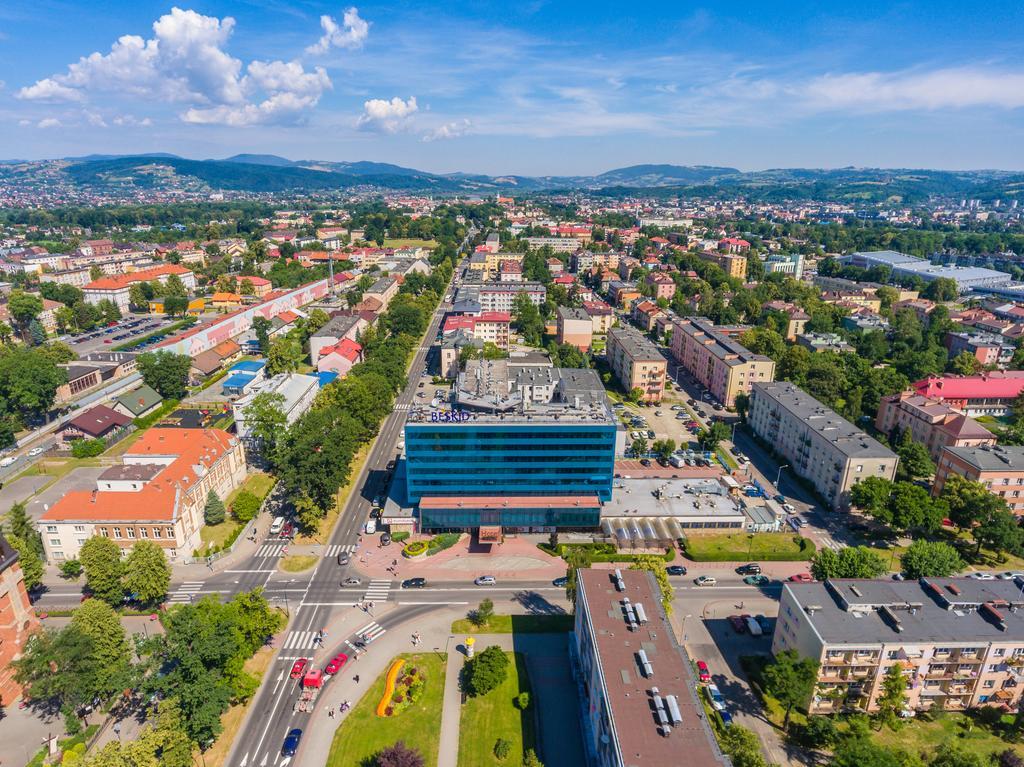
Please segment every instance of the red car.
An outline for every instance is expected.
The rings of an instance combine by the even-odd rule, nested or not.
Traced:
[[[324,671],[325,674],[330,675],[334,675],[344,666],[348,659],[347,653],[339,653],[328,663]]]
[[[300,658],[294,663],[289,676],[293,679],[298,679],[302,674],[309,660],[305,658]]]
[[[813,578],[811,574],[804,572],[805,573],[800,573],[790,576],[788,580],[792,582],[804,583],[808,583],[813,582]]]
[[[736,632],[741,634],[747,632],[747,624],[741,616],[733,615],[728,617],[733,628]]]
[[[279,535],[280,538],[290,538],[294,532],[294,528],[291,522],[287,522],[283,527]]]
[[[702,683],[710,682],[711,678],[707,664],[703,660],[698,660],[696,664],[697,668],[699,681]]]

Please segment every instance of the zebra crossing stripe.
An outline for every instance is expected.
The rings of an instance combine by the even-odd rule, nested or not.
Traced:
[[[341,553],[353,553],[357,548],[355,544],[335,544],[329,546],[327,550],[327,556],[332,557],[336,556]]]

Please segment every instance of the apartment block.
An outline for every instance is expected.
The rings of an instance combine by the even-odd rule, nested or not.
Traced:
[[[626,327],[619,327],[608,330],[606,356],[613,373],[627,392],[637,388],[643,392],[642,400],[646,402],[660,402],[664,392],[667,363],[660,351],[654,344],[636,330]]]
[[[804,584],[784,583],[772,648],[773,653],[791,649],[820,663],[818,678],[808,711],[813,715],[846,711],[877,712],[885,675],[895,665],[907,681],[907,711],[945,710],[958,711],[990,704],[1016,712],[1024,687],[1024,601],[1018,582],[1005,580],[981,581],[968,578],[923,578],[918,581],[840,579]]]
[[[592,301],[583,301],[582,306],[590,318],[593,326],[593,333],[601,335],[606,334],[613,324],[615,320],[614,310],[607,303],[597,300]]]
[[[508,349],[510,336],[511,314],[507,312],[488,311],[473,315],[451,316],[446,318],[443,327],[443,334],[447,335],[460,330],[466,331],[471,337],[480,341],[494,343],[499,349]]]
[[[956,357],[961,353],[966,351],[973,356],[983,365],[1004,368],[1010,363],[1016,348],[1013,341],[1004,337],[987,333],[965,332],[950,332],[946,334],[945,343],[949,351],[950,358]]]
[[[788,382],[757,383],[752,386],[748,411],[748,426],[788,463],[792,471],[810,482],[832,507],[837,509],[849,507],[849,490],[854,484],[868,477],[875,476],[890,480],[894,479],[898,457],[890,450],[805,392]]]
[[[112,301],[123,312],[129,311],[129,296],[131,285],[140,283],[156,281],[164,285],[172,274],[179,278],[188,292],[195,291],[197,285],[194,273],[187,268],[174,264],[164,264],[126,274],[119,274],[98,279],[84,286],[84,299],[87,303],[96,304],[105,299]]]
[[[671,351],[674,359],[710,391],[712,395],[727,407],[734,407],[736,394],[749,393],[754,382],[771,382],[774,378],[775,362],[767,356],[754,354],[736,341],[720,332],[712,322],[704,318],[692,317],[674,322],[671,340]]]
[[[876,428],[882,433],[888,435],[897,430],[901,432],[909,430],[912,438],[926,447],[932,459],[938,463],[945,447],[970,447],[996,444],[996,437],[979,423],[946,403],[921,396],[912,391],[908,391],[882,397],[876,419]]]
[[[557,332],[556,339],[559,344],[570,344],[585,352],[590,348],[594,331],[593,322],[589,314],[584,309],[559,306],[557,310]]]
[[[747,259],[745,255],[732,254],[728,253],[704,252],[699,255],[704,260],[713,263],[720,267],[728,276],[745,280],[747,271]]]
[[[993,494],[1001,496],[1015,514],[1024,514],[1024,446],[998,445],[984,445],[976,447],[951,447],[944,450],[938,463],[932,490],[934,496],[940,496],[948,476],[956,474],[985,485]]]

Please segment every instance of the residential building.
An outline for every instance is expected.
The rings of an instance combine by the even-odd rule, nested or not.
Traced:
[[[187,291],[193,292],[197,285],[194,273],[187,268],[174,264],[164,264],[129,273],[103,277],[84,286],[84,300],[88,303],[96,304],[103,300],[111,300],[123,313],[129,310],[129,291],[133,284],[156,281],[165,285],[170,275],[176,275],[182,282]]]
[[[727,276],[745,280],[747,271],[747,256],[728,253],[703,252],[698,256],[703,260],[708,261],[717,265],[725,272]]]
[[[748,408],[747,423],[757,436],[788,463],[791,471],[808,481],[833,508],[846,508],[849,504],[849,492],[853,485],[865,478],[873,476],[890,480],[894,479],[898,458],[894,453],[790,382],[755,383],[752,388]]]
[[[289,426],[310,408],[319,390],[319,384],[316,376],[290,373],[281,373],[262,380],[245,395],[235,400],[232,404],[236,436],[251,448],[259,448],[259,440],[253,434],[246,411],[256,397],[263,393],[275,394],[282,397],[278,405]]]
[[[769,256],[764,263],[765,271],[766,274],[772,274],[779,273],[788,275],[797,280],[801,280],[803,276],[804,264],[804,256],[799,253],[792,253],[790,254],[773,254]]]
[[[158,409],[163,401],[161,396],[153,389],[145,384],[144,384],[129,392],[120,395],[114,399],[112,409],[133,419],[142,418]]]
[[[719,250],[725,253],[738,254],[744,254],[750,251],[750,243],[743,239],[732,237],[729,237],[719,240],[718,245]]]
[[[320,358],[322,349],[335,346],[343,339],[348,339],[352,341],[357,341],[361,332],[369,325],[367,320],[358,315],[335,315],[309,338],[311,359],[315,361]]]
[[[57,387],[55,395],[55,404],[60,405],[73,401],[81,395],[101,383],[101,374],[98,368],[91,366],[70,363],[59,365],[65,372],[67,381]]]
[[[665,311],[660,308],[657,304],[649,300],[637,300],[633,305],[631,314],[633,322],[648,333],[655,328],[656,323],[659,319],[667,316]]]
[[[235,363],[229,370],[227,375],[222,384],[222,393],[228,397],[245,395],[266,378],[265,370],[266,360],[247,360]]]
[[[916,298],[894,302],[891,308],[894,316],[905,310],[909,310],[913,312],[917,318],[923,325],[927,325],[930,319],[930,315],[938,305],[934,302],[926,299]]]
[[[606,358],[612,371],[626,392],[630,392],[634,389],[640,389],[642,402],[660,402],[664,392],[667,363],[665,358],[654,344],[636,330],[628,327],[618,327],[609,329],[607,336]]]
[[[363,300],[374,298],[380,301],[381,306],[380,311],[385,311],[393,298],[397,295],[400,288],[400,282],[396,276],[390,275],[379,279],[363,293]]]
[[[599,524],[601,503],[611,497],[618,429],[600,379],[594,370],[553,368],[547,359],[530,356],[498,360],[469,360],[453,391],[451,411],[412,409],[405,426],[405,490],[408,502],[418,506],[420,529],[468,529],[491,541],[504,530],[546,532],[558,529],[595,529]]]
[[[663,608],[657,583],[650,572],[625,569],[577,569],[576,609],[570,647],[572,669],[581,693],[579,702],[587,767],[729,767],[731,761],[721,753],[701,701],[697,698],[698,685],[694,677],[693,662],[679,642]]]
[[[709,320],[699,317],[690,317],[672,323],[671,349],[672,357],[699,381],[716,399],[728,408],[732,408],[739,393],[749,393],[754,382],[766,382],[774,380],[775,362],[769,357],[752,353],[734,339],[725,335]]]
[[[520,293],[525,294],[534,306],[540,306],[546,298],[546,290],[543,284],[538,282],[503,283],[495,282],[465,282],[457,289],[454,304],[472,305],[478,307],[477,311],[488,311],[511,312]]]
[[[483,247],[490,253],[498,253],[500,249],[500,236],[498,232],[491,232],[487,234]]]
[[[352,367],[363,360],[363,348],[361,344],[348,338],[343,338],[335,345],[320,348],[320,355],[316,361],[317,371],[321,373],[328,372],[333,372],[339,377],[345,377]]]
[[[83,439],[107,439],[111,438],[131,425],[133,419],[104,405],[97,405],[83,412],[59,427],[56,433],[56,445],[59,450],[70,450],[72,441]]]
[[[940,496],[947,479],[952,473],[986,485],[990,492],[1003,498],[1013,513],[1020,515],[1024,513],[1024,446],[986,444],[972,447],[948,447],[944,449],[938,462],[932,489],[933,495]]]
[[[872,314],[852,314],[841,319],[841,325],[844,329],[856,332],[869,332],[879,330],[887,335],[890,331],[890,323],[883,317]]]
[[[151,540],[163,548],[170,562],[188,556],[201,545],[200,530],[204,523],[204,509],[209,491],[223,498],[243,481],[247,468],[241,441],[221,429],[153,428],[143,434],[122,457],[122,463],[110,467],[100,474],[93,490],[70,490],[41,515],[37,526],[42,536],[47,562],[54,563],[78,557],[82,545],[94,534],[109,538],[127,551],[137,540]]]
[[[989,416],[1000,417],[1010,413],[1015,399],[1024,391],[1024,371],[994,371],[974,376],[932,376],[913,383],[912,387],[918,395],[945,402],[969,416]]]
[[[932,264],[927,260],[889,250],[858,252],[839,258],[840,262],[867,269],[876,266],[885,266],[891,268],[893,277],[918,277],[927,282],[942,278],[953,279],[956,283],[960,293],[964,293],[976,288],[985,288],[1002,285],[1011,282],[1013,278],[1010,274],[979,267],[940,266]]]
[[[635,300],[640,299],[642,295],[634,283],[631,283],[617,280],[613,280],[609,282],[607,291],[609,299],[614,306],[618,308],[625,308],[631,305]]]
[[[193,358],[190,373],[190,381],[193,385],[197,385],[208,376],[219,371],[227,364],[238,358],[241,354],[241,348],[237,342],[229,339],[219,344],[212,349],[202,352]]]
[[[28,638],[41,627],[34,611],[25,586],[18,553],[0,532],[0,705],[8,707],[21,696],[22,688],[15,680],[12,662],[20,657]]]
[[[660,298],[671,300],[676,292],[677,287],[675,281],[670,275],[663,272],[652,272],[647,277],[647,283],[653,287],[655,291],[653,297],[656,300]]]
[[[521,261],[507,260],[502,260],[500,264],[498,278],[500,282],[512,282],[519,283],[523,281],[523,269]]]
[[[942,401],[929,399],[917,394],[913,390],[882,397],[876,419],[876,428],[885,435],[893,435],[897,430],[901,432],[909,430],[913,439],[926,447],[933,460],[938,463],[945,447],[970,447],[996,443],[996,437],[975,420]]]
[[[572,253],[580,249],[582,245],[580,241],[573,237],[526,237],[525,241],[533,251],[545,247],[549,247],[553,253]]]
[[[592,342],[592,336],[594,331],[592,319],[584,309],[559,306],[556,313],[557,321],[556,341],[560,344],[569,344],[585,352],[589,350]]]
[[[779,300],[765,303],[763,309],[767,311],[775,311],[783,313],[788,317],[787,326],[783,334],[786,340],[793,341],[800,335],[804,333],[807,322],[810,320],[810,316],[799,307],[793,304]]]
[[[582,307],[590,317],[593,327],[593,333],[599,335],[605,335],[615,322],[614,310],[606,302],[594,300],[596,301],[582,301]]]
[[[951,332],[947,333],[945,341],[951,359],[966,351],[983,365],[1004,368],[1010,363],[1016,349],[1015,344],[1010,340],[1001,336],[986,333],[970,332]]]
[[[789,649],[818,663],[818,678],[809,708],[809,714],[827,714],[845,711],[878,712],[887,672],[895,665],[906,680],[906,711],[959,711],[985,705],[1016,712],[1024,689],[1024,613],[1020,585],[1012,581],[930,577],[899,582],[886,579],[832,579],[821,582],[783,584],[772,648],[774,655]]]
[[[211,297],[211,304],[213,309],[217,311],[226,313],[237,309],[241,307],[243,298],[240,293],[224,292],[215,292]]]
[[[855,352],[856,348],[837,333],[805,333],[796,337],[796,343],[814,353],[832,352],[837,353]]]
[[[461,330],[465,331],[474,339],[495,344],[499,348],[505,350],[509,348],[511,317],[510,312],[485,311],[475,315],[449,316],[445,319],[443,327],[443,334],[447,334]]]

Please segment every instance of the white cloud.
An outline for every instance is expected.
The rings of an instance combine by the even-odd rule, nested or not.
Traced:
[[[369,28],[369,23],[360,18],[357,7],[350,7],[344,13],[341,26],[333,17],[326,15],[320,16],[320,22],[323,33],[317,43],[306,48],[306,52],[312,55],[321,55],[326,53],[333,47],[349,49],[360,49],[368,36]]]
[[[119,115],[114,117],[111,121],[115,126],[124,127],[149,127],[153,124],[151,118],[147,117],[139,119],[132,115]]]
[[[253,61],[243,70],[243,63],[224,49],[235,27],[235,20],[230,17],[219,19],[176,7],[153,23],[153,39],[127,34],[118,39],[107,54],[94,53],[69,66],[66,73],[53,75],[21,89],[16,96],[25,100],[86,102],[96,93],[127,95],[159,102],[186,105],[181,117],[186,122],[237,126],[300,120],[307,110],[316,105],[323,91],[331,87],[331,81],[322,67],[307,73],[299,62]]]
[[[392,134],[408,128],[411,116],[418,111],[418,106],[415,96],[411,96],[406,102],[399,97],[394,97],[390,101],[382,99],[372,99],[364,102],[364,111],[357,121],[357,127]]]
[[[961,67],[926,71],[904,71],[889,73],[874,72],[827,75],[813,79],[801,89],[801,94],[811,106],[826,109],[840,109],[851,108],[870,111],[888,111],[954,109],[983,106],[1010,109],[1024,108],[1024,73]]]
[[[61,121],[55,118],[44,118],[37,123],[37,127],[41,129],[45,129],[62,127]]]
[[[466,135],[472,125],[469,119],[463,119],[451,122],[441,125],[427,132],[422,136],[422,140],[426,142],[440,140],[457,138]]]
[[[106,128],[107,124],[103,117],[98,113],[85,110],[87,111],[83,111],[83,116],[88,123],[94,127],[102,128]]]

